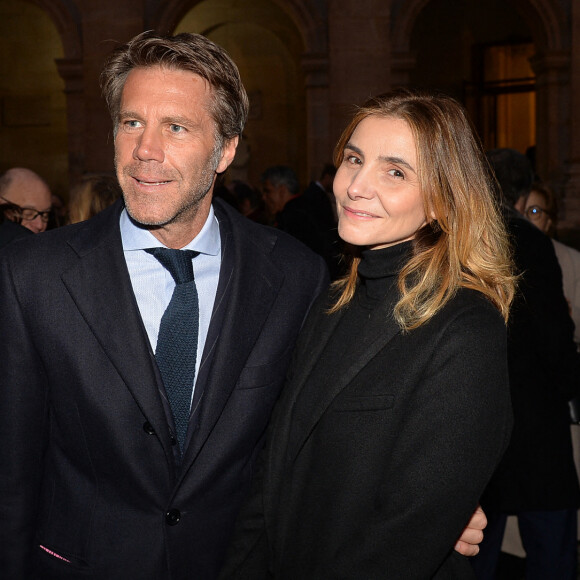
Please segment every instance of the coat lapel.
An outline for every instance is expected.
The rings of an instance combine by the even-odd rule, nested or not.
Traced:
[[[123,253],[119,225],[120,206],[116,206],[113,210],[105,212],[87,223],[85,228],[77,230],[69,240],[69,244],[78,256],[78,260],[62,274],[62,280],[83,318],[131,393],[143,413],[154,427],[158,429],[167,424],[158,390],[157,380],[150,346],[139,313]],[[172,458],[172,450],[165,448],[166,454]],[[165,438],[159,438],[166,447]]]
[[[307,351],[312,353],[304,367],[296,378],[295,386],[290,386],[295,395],[294,409],[291,415],[291,423],[288,428],[289,432],[289,440],[287,456],[289,462],[293,462],[321,418],[336,397],[400,331],[395,324],[375,325],[375,332],[363,332],[360,339],[354,344],[352,349],[330,373],[323,389],[315,389],[308,385],[307,380],[323,352],[338,324],[344,315],[344,310],[333,315],[321,317],[319,323],[312,330],[311,344],[317,345]],[[377,310],[376,315],[386,317],[390,314],[385,306]]]
[[[186,452],[183,464],[184,475],[195,459],[215,426],[234,388],[279,292],[284,276],[277,266],[268,259],[269,247],[257,247],[246,235],[244,231],[216,205],[215,210],[220,222],[220,231],[222,238],[222,263],[219,287],[205,350],[204,359],[210,349],[214,349],[211,365],[200,404],[198,426]],[[255,260],[257,252],[265,253],[264,257]]]

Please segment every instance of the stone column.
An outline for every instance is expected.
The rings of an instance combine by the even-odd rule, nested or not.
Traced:
[[[84,79],[82,59],[55,59],[58,72],[65,84],[67,128],[68,138],[68,170],[69,184],[72,186],[82,174],[84,169],[85,152],[84,147],[85,119],[84,96]]]
[[[391,83],[390,0],[363,0],[355,2],[329,2],[329,23],[330,97],[330,130],[332,140],[337,139],[347,120],[351,117],[354,105],[362,104],[368,97],[390,89]]]
[[[570,95],[568,108],[570,133],[569,148],[565,173],[564,198],[562,217],[563,221],[562,226],[570,228],[580,228],[580,6],[578,2],[572,2],[572,11],[571,36],[572,42],[570,58]]]
[[[391,54],[391,81],[393,86],[408,86],[410,81],[410,72],[416,67],[416,57],[415,53],[409,52],[399,52]]]
[[[318,178],[324,164],[331,161],[333,145],[330,138],[329,129],[329,91],[328,68],[328,58],[326,54],[311,54],[305,55],[302,59],[302,68],[304,72],[306,95],[307,137],[307,164],[308,174],[310,179]]]
[[[531,59],[531,64],[536,75],[536,103],[537,115],[536,138],[536,156],[537,172],[540,177],[557,192],[562,192],[566,181],[565,164],[569,157],[570,129],[569,98],[569,84],[570,58],[569,51],[551,51],[538,55]],[[565,211],[561,216],[567,219]]]

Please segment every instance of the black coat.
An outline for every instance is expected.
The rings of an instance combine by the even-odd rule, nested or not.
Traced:
[[[427,324],[405,335],[397,331],[368,333],[345,349],[343,357],[324,349],[345,312],[327,315],[325,303],[315,307],[299,340],[288,383],[276,407],[253,491],[241,514],[222,578],[296,580],[378,579],[473,578],[470,564],[453,550],[508,442],[511,423],[507,370],[505,325],[496,309],[478,293],[464,289]],[[327,376],[325,390],[309,389],[309,376]]]
[[[315,252],[324,258],[330,271],[331,278],[335,279],[344,273],[344,267],[341,267],[341,259],[343,243],[338,234],[338,230],[331,203],[327,193],[313,181],[302,195],[297,196],[288,201],[281,212],[277,216],[277,227],[298,239]]]
[[[32,231],[15,222],[6,219],[0,222],[0,249],[13,241],[19,239],[26,237],[30,235],[35,235]]]
[[[138,310],[122,249],[119,223],[120,203],[85,223],[54,230],[14,245],[0,260],[0,442],[0,575],[3,580],[91,578],[102,580],[208,580],[214,578],[221,564],[238,509],[247,491],[256,454],[261,447],[270,412],[280,390],[298,331],[315,296],[324,288],[327,278],[322,260],[281,232],[254,224],[220,203],[215,204],[222,240],[222,262],[217,296],[204,354],[196,390],[204,390],[196,429],[184,456],[182,473],[176,473],[168,423],[159,392],[163,388]]]
[[[579,507],[580,494],[572,450],[569,413],[567,401],[579,392],[580,384],[580,360],[573,338],[574,327],[562,289],[562,275],[551,240],[537,228],[514,211],[509,211],[508,226],[513,240],[515,265],[521,274],[518,293],[511,312],[508,337],[508,354],[511,394],[514,413],[514,429],[509,447],[482,500],[483,509],[511,513],[520,511],[555,510]]]

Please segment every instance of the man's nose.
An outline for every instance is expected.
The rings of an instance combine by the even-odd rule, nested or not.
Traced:
[[[141,135],[140,135],[136,144],[133,156],[137,159],[143,161],[154,161],[163,162],[164,156],[163,141],[161,135],[153,128],[146,128]]]

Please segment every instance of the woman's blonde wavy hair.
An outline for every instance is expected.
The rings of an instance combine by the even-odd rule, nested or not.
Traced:
[[[515,290],[515,278],[512,272],[511,248],[498,201],[497,186],[481,146],[461,105],[446,95],[407,89],[396,89],[370,99],[358,109],[337,143],[334,154],[335,166],[340,167],[345,146],[359,123],[368,116],[389,117],[405,120],[413,133],[417,150],[417,173],[428,223],[415,234],[412,256],[400,271],[398,282],[400,298],[394,309],[395,319],[403,331],[410,331],[428,322],[454,295],[459,288],[471,288],[484,294],[498,309],[506,322]],[[357,268],[360,261],[360,249],[354,248],[349,273],[333,284],[339,295],[330,311],[334,312],[348,304],[354,295],[358,280]]]

